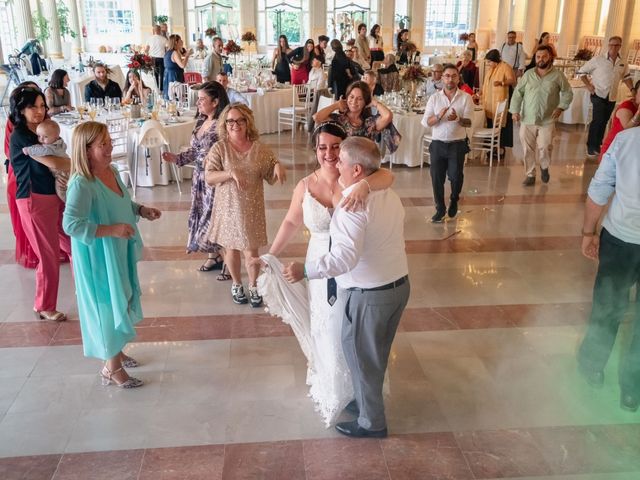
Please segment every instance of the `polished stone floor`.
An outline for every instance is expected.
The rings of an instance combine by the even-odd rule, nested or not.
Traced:
[[[215,274],[196,271],[203,257],[184,253],[189,195],[179,196],[175,185],[139,189],[139,200],[164,210],[161,221],[139,225],[146,245],[140,270],[145,318],[127,352],[144,364],[135,374],[147,382],[143,388],[127,391],[99,385],[99,361],[83,358],[73,287],[68,265],[63,265],[59,306],[71,319],[61,324],[33,320],[34,272],[17,266],[12,259],[13,240],[3,187],[0,197],[0,479],[467,479],[521,479],[630,480],[640,478],[640,415],[620,410],[616,371],[631,325],[625,325],[606,371],[605,389],[593,390],[576,373],[575,352],[588,316],[596,265],[581,256],[579,249],[584,197],[596,165],[584,161],[584,129],[561,125],[556,137],[549,185],[522,186],[523,173],[518,146],[505,164],[490,168],[474,160],[467,165],[460,216],[439,226],[429,223],[433,208],[428,168],[392,168],[406,211],[405,237],[413,292],[391,353],[386,400],[390,437],[383,440],[350,440],[323,426],[306,395],[304,358],[289,327],[262,311],[232,304],[229,283],[215,282]],[[306,135],[300,134],[292,145],[289,135],[263,137],[290,169],[287,185],[266,187],[268,231],[271,240],[285,214],[294,184],[316,164],[306,145]],[[292,258],[304,256],[306,237],[302,231],[283,255]]]

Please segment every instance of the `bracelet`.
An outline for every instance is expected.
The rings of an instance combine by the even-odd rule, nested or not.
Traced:
[[[591,232],[585,232],[583,229],[582,232],[581,231],[583,237],[592,237],[597,235],[597,232],[595,230]]]
[[[143,205],[139,205],[138,210],[138,216],[142,216],[142,208],[144,207]]]
[[[361,182],[363,182],[367,185],[368,189],[368,193],[371,193],[371,187],[368,181],[364,178],[359,181]]]

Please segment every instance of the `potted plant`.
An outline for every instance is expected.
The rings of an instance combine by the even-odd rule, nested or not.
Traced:
[[[168,23],[169,19],[169,17],[165,15],[155,15],[154,17],[153,15],[153,20],[154,24],[159,25]]]
[[[32,19],[34,30],[35,37],[43,46],[50,37],[49,22],[39,10],[37,10],[32,12]]]
[[[63,40],[64,40],[62,46],[65,59],[69,59],[71,56],[71,42],[67,38],[75,39],[79,35],[71,29],[69,22],[69,10],[63,1],[58,1],[56,5],[57,14],[59,19],[60,34]]]

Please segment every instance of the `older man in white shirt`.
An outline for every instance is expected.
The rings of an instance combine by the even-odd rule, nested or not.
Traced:
[[[350,213],[338,205],[333,215],[330,226],[330,252],[305,264],[291,263],[283,271],[285,278],[293,282],[301,280],[305,274],[310,279],[328,278],[327,291],[329,304],[335,290],[344,307],[342,342],[345,358],[351,372],[356,400],[347,407],[347,411],[358,415],[356,421],[337,423],[336,430],[342,434],[353,437],[387,437],[387,430],[382,391],[383,382],[392,343],[403,311],[408,301],[410,290],[404,238],[404,210],[398,195],[390,189],[370,192],[364,210]],[[381,156],[375,143],[365,137],[349,137],[341,143],[338,166],[341,184],[345,187],[341,196],[348,195],[358,182],[366,182],[366,177],[379,168]]]
[[[167,42],[167,38],[162,35],[160,24],[153,27],[153,35],[148,40],[145,50],[154,60],[154,75],[159,91],[163,92],[164,63],[164,57],[166,50]]]
[[[514,75],[518,78],[523,75],[526,67],[526,54],[523,47],[522,42],[516,42],[516,38],[517,36],[515,31],[509,31],[507,34],[507,42],[502,45],[500,52],[502,60],[513,68]]]
[[[633,86],[628,66],[624,63],[619,54],[622,46],[622,37],[614,36],[609,39],[607,52],[602,55],[595,56],[580,68],[578,74],[582,74],[581,79],[591,94],[591,100],[593,108],[592,120],[589,127],[587,142],[587,156],[596,156],[600,154],[600,150],[607,124],[615,106],[617,98],[618,89],[621,79],[631,90]]]
[[[473,112],[473,104],[472,97],[458,88],[460,75],[455,65],[445,64],[443,71],[443,77],[444,89],[429,97],[422,121],[423,126],[432,130],[432,141],[429,148],[431,165],[430,170],[436,212],[430,220],[434,223],[442,223],[446,213],[451,219],[457,215],[459,198],[463,183],[464,158],[469,151],[466,128],[471,126],[471,120]],[[444,186],[447,176],[451,184],[450,204],[447,212],[444,196]]]

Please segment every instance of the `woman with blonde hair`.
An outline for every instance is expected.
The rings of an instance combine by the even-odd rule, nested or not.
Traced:
[[[260,142],[252,111],[245,104],[233,103],[223,110],[218,119],[218,132],[219,140],[210,150],[205,160],[206,168],[205,177],[207,184],[216,186],[216,197],[213,206],[209,236],[209,241],[217,244],[225,249],[225,261],[233,281],[231,291],[233,301],[237,304],[245,304],[250,301],[252,307],[257,308],[262,304],[262,299],[257,292],[256,283],[259,267],[250,263],[252,257],[257,257],[259,248],[267,244],[265,207],[263,181],[273,184],[277,181],[284,182],[287,174],[270,148]],[[246,269],[248,274],[250,299],[247,299],[241,279],[240,251],[244,252]]]
[[[140,216],[148,220],[156,220],[162,214],[159,210],[134,203],[111,163],[112,143],[106,125],[98,122],[86,122],[75,128],[72,141],[71,176],[68,186],[66,206],[63,219],[63,228],[71,238],[74,277],[84,352],[85,356],[100,358],[106,362],[100,373],[104,385],[114,384],[122,388],[133,388],[141,386],[143,382],[128,375],[123,367],[132,368],[138,366],[137,362],[123,353],[123,347],[137,336],[134,327],[143,317],[140,301],[141,292],[136,265],[141,256],[143,244],[136,225]]]
[[[184,71],[187,65],[189,58],[193,53],[193,49],[189,49],[184,55],[182,54],[184,43],[180,36],[175,33],[169,36],[167,53],[166,51],[164,58],[164,68],[163,95],[165,99],[169,99],[169,83],[176,82],[184,83]]]

